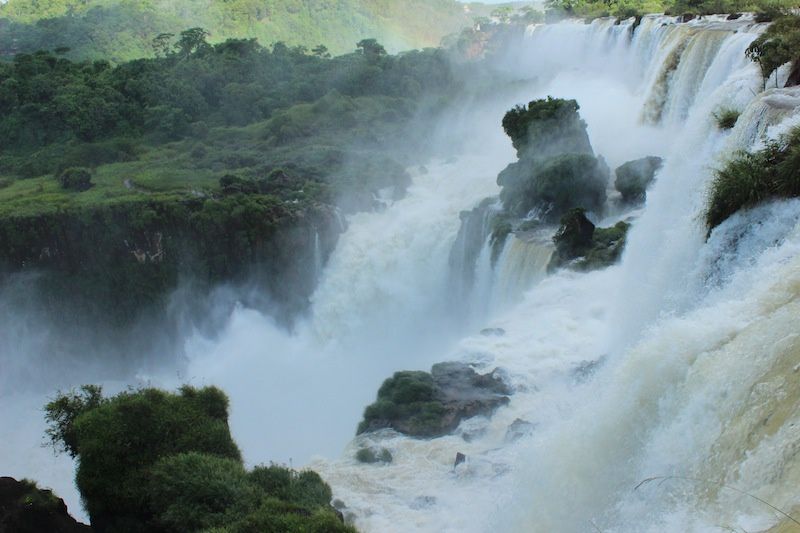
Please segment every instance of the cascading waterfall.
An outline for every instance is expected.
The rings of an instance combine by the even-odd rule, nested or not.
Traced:
[[[795,324],[800,277],[800,202],[778,202],[736,216],[717,228],[705,244],[702,216],[707,184],[714,166],[736,150],[757,147],[763,134],[775,135],[795,123],[798,106],[794,90],[773,90],[761,95],[758,73],[743,51],[762,28],[749,22],[677,25],[649,16],[623,52],[618,44],[620,30],[603,21],[579,28],[570,24],[538,28],[528,34],[532,51],[538,36],[546,35],[551,49],[568,49],[564,71],[600,54],[628,55],[627,65],[644,56],[648,69],[624,75],[634,101],[659,85],[664,97],[658,130],[681,134],[661,149],[668,160],[632,233],[621,265],[588,274],[561,272],[539,282],[516,306],[488,321],[506,334],[465,338],[449,357],[470,360],[480,368],[504,367],[517,390],[510,405],[488,419],[472,419],[458,430],[470,440],[456,436],[417,442],[392,433],[358,438],[340,461],[313,464],[332,482],[359,524],[369,531],[713,531],[722,528],[766,529],[781,519],[771,508],[733,489],[745,490],[788,511],[796,507],[800,466],[796,420],[800,411],[800,388],[790,376],[797,371],[800,353]],[[358,466],[351,454],[365,440],[374,440],[393,451],[395,463],[381,467]],[[730,133],[718,132],[712,114],[723,106],[742,110],[742,118]],[[532,423],[531,438],[509,439],[508,429],[515,419]],[[589,118],[590,135],[604,127],[592,121],[591,98],[578,98]],[[562,86],[554,63],[562,58],[542,58],[543,69],[553,68],[554,80],[547,89]],[[643,479],[660,475],[683,476],[666,483],[652,483],[633,490]],[[457,450],[467,454],[471,461],[454,469],[451,462]],[[618,65],[612,60],[605,63],[612,78]]]
[[[345,505],[344,514],[365,531],[550,531],[566,532],[717,531],[718,526],[762,530],[779,521],[770,508],[727,487],[745,490],[790,512],[799,502],[794,491],[800,481],[800,383],[797,379],[800,345],[795,319],[800,311],[800,201],[782,201],[733,216],[706,238],[701,216],[712,168],[736,150],[750,148],[800,122],[800,91],[762,88],[757,69],[743,52],[763,27],[746,18],[728,22],[715,17],[680,25],[671,17],[647,16],[634,31],[634,21],[597,20],[589,24],[571,22],[531,27],[503,63],[519,90],[479,106],[465,105],[469,156],[432,165],[415,175],[407,196],[379,212],[354,215],[321,275],[310,314],[291,336],[254,310],[236,308],[223,335],[210,340],[197,333],[187,342],[188,365],[183,375],[142,376],[140,382],[169,387],[185,382],[220,385],[231,397],[231,427],[248,463],[306,461],[316,452],[338,459],[315,458],[308,464],[322,474]],[[495,176],[514,156],[497,123],[511,105],[547,95],[578,99],[595,150],[613,166],[648,154],[667,158],[633,226],[621,264],[597,272],[545,272],[553,249],[549,233],[510,236],[494,259],[487,224],[476,225],[477,246],[459,238],[459,214],[497,193]],[[387,431],[351,439],[358,417],[384,378],[399,369],[425,368],[441,360],[465,360],[482,370],[502,367],[515,391],[510,404],[493,415],[466,420],[452,436],[420,441]],[[57,489],[75,512],[78,500],[68,481],[71,463],[38,449],[19,461],[0,453],[3,474],[30,475],[29,465],[41,464],[37,479]],[[352,456],[366,442],[389,448],[395,460],[389,466],[362,465]],[[743,112],[733,131],[719,132],[712,114],[725,107]],[[42,434],[39,400],[21,404],[19,420],[36,419],[34,432]],[[452,271],[471,274],[468,297],[453,296]],[[661,474],[689,478],[649,484],[633,490],[643,479]],[[478,313],[455,317],[453,301]],[[517,420],[528,424],[525,436],[508,431]],[[467,454],[468,462],[453,468],[455,452]]]

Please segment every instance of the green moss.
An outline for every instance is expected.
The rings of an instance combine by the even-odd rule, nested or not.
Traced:
[[[437,388],[430,373],[419,371],[403,371],[394,373],[392,378],[387,379],[379,389],[377,401],[366,408],[364,414],[364,419],[359,425],[357,433],[362,433],[369,430],[373,422],[386,421],[397,419],[402,419],[410,434],[425,436],[435,434],[439,431],[442,416],[445,410],[437,396]]]

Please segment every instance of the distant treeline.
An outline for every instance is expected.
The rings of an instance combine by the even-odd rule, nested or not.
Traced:
[[[256,38],[263,43],[284,42],[291,46],[324,44],[335,54],[347,53],[355,42],[365,38],[378,38],[389,50],[397,51],[438,45],[442,37],[469,25],[471,21],[462,4],[454,0],[136,0],[10,0],[5,4],[0,3],[0,56],[43,49],[69,48],[68,57],[75,59],[105,59],[116,62],[154,55],[150,43],[155,36],[167,32],[176,33],[189,26],[200,26],[209,29],[212,42],[221,42],[227,38]]]

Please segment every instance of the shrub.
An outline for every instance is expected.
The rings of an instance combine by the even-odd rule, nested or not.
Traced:
[[[719,129],[732,129],[738,121],[740,114],[736,109],[724,108],[714,113],[713,116]]]
[[[79,192],[85,191],[92,187],[91,174],[86,168],[68,168],[61,173],[58,177],[58,181],[62,188],[67,190]]]
[[[753,153],[739,153],[717,172],[711,184],[705,219],[709,232],[739,210],[749,208],[775,197],[800,197],[800,128],[796,128],[787,135],[776,141],[769,142],[763,149]]]
[[[242,463],[236,459],[195,452],[188,452],[161,458],[150,470],[148,493],[150,508],[156,517],[155,522],[167,531],[196,531],[223,525],[231,521],[231,516],[240,515],[257,506],[260,498],[258,488],[249,482]]]
[[[201,389],[183,387],[177,395],[153,389],[124,392],[110,399],[101,399],[99,388],[84,388],[83,393],[62,395],[46,406],[47,417],[51,424],[48,433],[55,442],[60,438],[65,448],[78,459],[76,482],[94,526],[101,530],[130,531],[152,523],[155,516],[149,505],[149,481],[153,465],[163,458],[171,455],[195,451],[241,461],[240,452],[231,438],[227,423],[227,398],[220,390],[212,387]]]
[[[277,465],[255,467],[248,475],[249,481],[260,488],[266,495],[301,506],[309,508],[325,507],[329,505],[332,498],[332,493],[330,488],[316,472],[310,471],[297,472]]]

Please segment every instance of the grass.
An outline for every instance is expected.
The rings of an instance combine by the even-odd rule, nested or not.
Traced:
[[[742,152],[729,161],[716,174],[711,184],[705,218],[709,232],[739,210],[750,208],[773,198],[790,198],[800,196],[800,128],[796,128],[787,135],[776,141],[769,142],[765,148],[753,153]]]
[[[737,122],[740,115],[740,111],[730,108],[723,108],[712,114],[715,120],[719,129],[723,130],[732,129]]]

